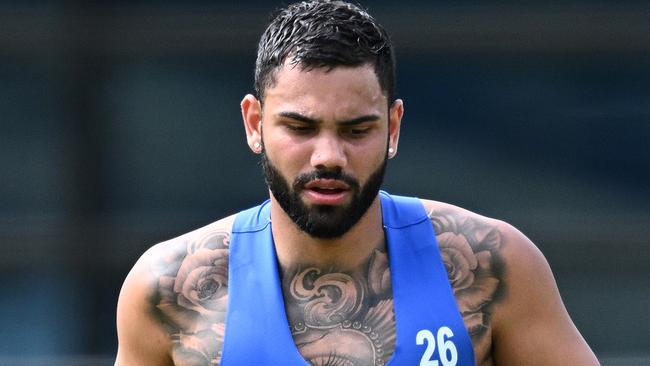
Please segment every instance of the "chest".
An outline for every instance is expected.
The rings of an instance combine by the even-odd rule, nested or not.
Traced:
[[[313,365],[385,365],[395,350],[396,330],[390,279],[388,272],[382,284],[383,273],[388,271],[388,266],[369,265],[367,272],[354,274],[335,272],[325,272],[316,268],[307,268],[296,271],[283,282],[283,296],[287,318],[295,345],[304,359]],[[382,259],[375,257],[385,255],[379,252],[374,255],[376,262]]]
[[[371,271],[368,277],[343,273],[321,271],[315,268],[307,268],[296,273],[283,283],[283,297],[287,319],[294,343],[301,356],[309,365],[387,365],[395,352],[396,344],[396,324],[390,277],[381,285],[373,282],[381,278]],[[419,357],[420,364],[431,365],[433,361],[447,365],[458,365],[458,353],[462,348],[460,343],[457,347],[452,329],[444,326],[437,329],[426,329],[427,321],[422,321],[422,327],[415,335],[414,339],[400,339],[402,349],[409,349]],[[489,334],[484,334],[474,347],[479,365],[491,365],[490,338]],[[409,348],[407,343],[414,343]],[[464,321],[471,322],[471,318]]]
[[[316,365],[384,365],[390,360],[391,366],[418,364],[422,361],[448,361],[446,365],[468,365],[473,363],[473,349],[449,284],[446,271],[437,248],[432,227],[428,221],[416,220],[403,211],[400,204],[396,213],[388,215],[384,222],[396,224],[385,228],[388,254],[380,250],[375,251],[364,267],[353,272],[343,272],[334,268],[321,268],[305,263],[296,264],[295,268],[283,268],[281,280],[269,223],[255,229],[233,230],[230,253],[229,284],[229,298],[223,354],[224,365],[260,364],[304,364],[306,359]],[[390,211],[390,203],[381,202],[383,213]],[[400,217],[396,223],[390,217]],[[260,216],[253,211],[252,218]]]

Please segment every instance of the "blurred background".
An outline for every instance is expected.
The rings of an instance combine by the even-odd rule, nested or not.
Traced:
[[[251,89],[257,40],[277,2],[167,1],[0,1],[0,365],[111,365],[116,351],[115,308],[121,283],[135,261],[150,246],[255,204],[267,196],[256,157],[247,148],[239,111],[239,99]],[[645,1],[505,2],[501,1],[375,1],[365,4],[393,35],[398,61],[398,94],[406,104],[399,154],[390,162],[385,190],[445,201],[512,223],[529,236],[547,256],[572,319],[605,365],[646,365],[650,363],[650,8]]]

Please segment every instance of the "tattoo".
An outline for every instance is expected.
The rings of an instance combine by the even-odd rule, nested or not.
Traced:
[[[336,269],[304,265],[287,268],[283,274],[282,285],[289,326],[296,346],[308,363],[314,365],[385,365],[394,352],[396,333],[389,265],[386,251],[375,249],[361,270],[343,272]],[[155,317],[164,325],[172,342],[172,358],[175,365],[218,365],[221,359],[228,294],[228,258],[230,234],[219,229],[175,244],[174,249],[165,253],[152,269],[158,281],[157,293],[151,298]],[[489,358],[490,340],[490,316],[493,305],[503,294],[503,266],[499,253],[502,243],[501,234],[494,226],[475,218],[457,214],[450,210],[431,211],[429,217],[434,227],[442,258],[463,319],[474,344],[478,360]]]
[[[220,231],[212,231],[200,238],[181,243],[178,248],[165,256],[153,269],[158,279],[158,293],[152,301],[155,307],[155,315],[165,326],[172,341],[172,357],[175,365],[219,365],[223,342],[227,301],[229,233]]]
[[[499,250],[503,244],[501,234],[495,226],[476,218],[461,214],[457,214],[450,210],[431,211],[429,215],[435,231],[442,258],[448,274],[450,282],[466,327],[476,348],[478,344],[489,349],[490,341],[490,320],[491,310],[496,300],[503,296],[504,284],[502,280],[503,264],[499,254]],[[486,350],[477,349],[477,353]]]
[[[391,285],[387,254],[382,251],[375,249],[363,269],[352,272],[340,272],[333,268],[325,269],[307,265],[288,269],[283,277],[285,304],[293,338],[302,356],[312,365],[384,365],[393,353],[395,342],[395,326]]]

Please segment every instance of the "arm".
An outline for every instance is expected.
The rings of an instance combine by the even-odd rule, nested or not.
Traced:
[[[225,315],[227,303],[228,261],[230,230],[234,215],[178,238],[157,245],[145,253],[125,280],[118,303],[117,325],[119,343],[116,366],[146,365],[219,365],[225,327]]]
[[[117,315],[118,351],[115,366],[148,365],[173,365],[170,356],[171,343],[167,333],[159,319],[155,315],[155,310],[151,300],[156,292],[156,282],[150,270],[151,250],[138,261],[125,280],[118,300]]]
[[[505,287],[504,300],[493,309],[493,356],[497,365],[599,365],[599,362],[571,320],[563,304],[549,265],[541,253],[527,237],[509,225],[500,223],[499,230],[502,234],[504,244],[501,251],[505,269],[503,276]]]
[[[434,201],[424,201],[434,228],[441,253],[458,306],[473,343],[477,365],[598,365],[597,360],[571,321],[561,300],[548,264],[538,249],[525,236],[508,224],[481,216],[454,206]]]

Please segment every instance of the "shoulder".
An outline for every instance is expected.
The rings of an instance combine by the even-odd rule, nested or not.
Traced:
[[[463,319],[475,345],[488,342],[491,337],[494,326],[492,316],[494,312],[506,299],[507,283],[504,276],[511,261],[505,256],[507,246],[525,246],[529,244],[520,243],[510,244],[509,239],[515,229],[504,222],[483,216],[450,204],[423,199],[423,204],[434,229],[443,262],[447,270],[450,283]]]
[[[188,306],[196,301],[198,306],[204,298],[199,299],[195,296],[206,296],[206,293],[195,291],[203,289],[196,287],[212,283],[197,283],[196,281],[212,280],[217,277],[209,277],[212,273],[217,272],[222,276],[222,280],[227,281],[228,256],[232,226],[236,215],[232,215],[173,239],[155,245],[142,255],[131,272],[142,275],[154,296],[149,298],[150,303],[156,307],[164,321],[170,324],[176,321],[170,311],[169,306],[178,301],[189,301]]]
[[[550,269],[546,260],[535,244],[516,228],[504,221],[484,216],[456,206],[436,201],[422,200],[423,204],[432,223],[443,258],[448,269],[452,286],[462,308],[466,306],[470,308],[485,306],[495,310],[494,306],[502,306],[517,299],[512,297],[511,289],[520,287],[515,283],[525,283],[538,276],[550,276]],[[470,280],[474,282],[479,281],[484,297],[479,299],[473,298],[472,304],[466,304],[462,291]]]
[[[534,257],[534,247],[530,241],[519,235],[514,227],[502,221],[486,217],[459,207],[435,201],[423,200],[423,204],[434,229],[440,251],[456,301],[466,327],[474,345],[477,364],[493,364],[494,337],[499,331],[499,323],[494,317],[515,300],[511,294],[512,282],[520,280],[508,275],[513,266],[519,266],[520,262],[513,257],[513,251],[522,256]]]
[[[147,364],[149,359],[152,364],[166,364],[182,356],[184,360],[207,359],[208,364],[217,352],[211,344],[219,344],[214,341],[222,338],[227,299],[228,255],[231,231],[235,214],[173,239],[155,245],[145,252],[136,263],[125,280],[119,297],[117,319],[119,344],[118,357]]]
[[[442,245],[455,244],[459,241],[464,242],[475,252],[486,252],[498,256],[500,260],[513,265],[527,258],[533,261],[541,261],[546,263],[540,251],[526,236],[513,226],[508,223],[498,219],[490,218],[450,204],[428,200],[421,200],[432,223],[437,237],[443,239]]]
[[[191,264],[186,262],[191,259],[193,265],[208,264],[206,255],[228,254],[228,252],[233,223],[236,215],[232,215],[170,240],[157,244],[144,253],[134,268],[141,266],[157,281],[164,279],[168,276],[181,274],[190,268],[183,267]]]
[[[503,221],[483,216],[455,206],[435,201],[423,200],[423,204],[433,225],[440,250],[458,306],[473,343],[478,364],[555,364],[594,365],[599,363],[573,324],[563,304],[551,270],[543,255],[533,242],[513,226]]]
[[[204,253],[215,251],[227,254],[233,222],[236,215],[232,215],[172,239],[157,244],[148,249],[138,260],[127,277],[125,285],[130,284],[130,279],[137,283],[141,282],[156,291],[160,282],[164,281],[167,276],[180,274],[183,262],[189,259],[198,259]]]

